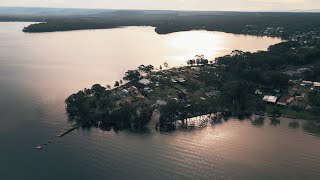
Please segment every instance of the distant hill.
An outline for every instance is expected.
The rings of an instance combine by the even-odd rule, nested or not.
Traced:
[[[28,16],[36,15],[49,16],[53,16],[60,15],[58,16],[75,15],[87,15],[101,13],[108,13],[113,12],[116,10],[98,9],[82,9],[62,8],[50,8],[30,7],[0,7],[0,15],[30,15]]]
[[[248,16],[255,15],[260,15],[276,13],[281,13],[292,12],[296,13],[300,12],[303,13],[316,12],[320,12],[320,9],[306,10],[281,11],[269,12],[246,12],[224,11],[184,11],[162,10],[125,10],[118,9],[120,10],[112,9],[88,9],[66,8],[55,8],[33,7],[0,7],[0,16],[32,16],[51,17],[58,16],[62,17],[69,16],[89,16],[91,17],[96,15],[103,16],[115,16],[119,17],[130,16],[153,15],[170,15],[187,16],[191,16],[198,15],[196,16],[215,15],[223,15],[232,16],[243,15],[241,16],[250,15]]]
[[[263,12],[248,12],[238,11],[240,12],[232,11],[185,11],[163,10],[141,10],[109,9],[92,9],[70,8],[57,8],[35,7],[1,7],[0,5],[0,15],[40,15],[44,16],[53,15],[58,15],[62,16],[69,15],[88,15],[97,14],[104,13],[102,14],[108,13],[112,13],[117,12],[126,13],[124,12],[130,13],[137,12],[147,14],[175,14],[179,13],[181,14],[196,15],[194,14],[201,15],[228,15],[226,14],[233,15],[234,15],[238,13],[244,14],[243,13],[253,14],[251,13],[265,13]],[[319,12],[320,14],[320,9],[314,9],[306,10],[297,9],[293,10],[274,11],[272,11],[276,13],[279,12]]]
[[[320,13],[320,9],[313,9],[309,10],[295,10],[292,12],[311,12]]]

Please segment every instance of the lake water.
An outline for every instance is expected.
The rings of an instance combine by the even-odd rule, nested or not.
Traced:
[[[317,134],[303,130],[303,124],[308,122],[300,121],[300,128],[288,128],[289,120],[282,120],[279,126],[270,125],[267,119],[263,125],[255,126],[249,121],[232,120],[196,131],[179,131],[168,133],[137,134],[129,132],[102,131],[98,129],[80,130],[75,131],[62,138],[55,138],[56,134],[70,125],[64,110],[64,99],[70,94],[95,83],[112,84],[115,80],[119,80],[127,69],[132,69],[142,64],[152,64],[157,67],[165,61],[171,66],[180,65],[197,54],[204,54],[209,59],[230,53],[234,49],[249,51],[266,50],[268,46],[282,41],[274,38],[235,35],[217,32],[197,31],[182,32],[165,35],[157,35],[152,27],[131,27],[118,29],[29,34],[21,32],[22,28],[31,23],[0,23],[0,172],[1,179],[144,179],[320,179],[320,139]],[[35,146],[50,141],[43,151],[35,151]]]

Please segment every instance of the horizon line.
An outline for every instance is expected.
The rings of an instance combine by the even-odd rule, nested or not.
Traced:
[[[164,11],[183,12],[241,12],[246,13],[244,12],[251,13],[320,13],[320,9],[302,9],[284,10],[278,10],[272,11],[268,10],[264,11],[260,11],[242,10],[186,10],[166,9],[136,9],[116,8],[109,8],[111,9],[103,8],[94,8],[74,7],[55,7],[37,6],[0,6],[0,8],[30,8],[49,9],[69,9],[88,10],[105,10],[132,11]]]

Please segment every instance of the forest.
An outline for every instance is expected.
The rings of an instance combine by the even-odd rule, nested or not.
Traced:
[[[104,29],[121,27],[126,26],[152,26],[156,28],[156,32],[160,34],[164,34],[176,32],[201,29],[213,31],[221,31],[229,33],[244,34],[251,34],[251,35],[279,37],[286,39],[295,34],[300,33],[320,30],[319,13],[285,13],[267,12],[263,13],[249,12],[204,12],[182,11],[141,11],[135,10],[101,11],[91,11],[87,15],[76,11],[78,13],[61,13],[51,14],[47,13],[21,14],[0,14],[0,21],[32,21],[39,22],[24,28],[23,32],[42,32],[63,31],[87,29]]]

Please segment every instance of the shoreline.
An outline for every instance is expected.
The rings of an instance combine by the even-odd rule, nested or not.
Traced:
[[[160,27],[148,25],[122,25],[110,27],[81,28],[70,29],[48,30],[44,30],[36,31],[28,30],[28,27],[33,25],[42,24],[46,24],[50,22],[35,22],[34,24],[30,24],[25,31],[24,28],[22,31],[26,33],[40,33],[59,32],[79,31],[86,30],[100,30],[119,29],[129,27],[150,27],[154,28],[154,32],[159,35],[167,35],[175,33],[184,32],[195,31],[199,31],[218,32],[232,34],[248,36],[262,37],[277,38],[283,41],[289,40],[284,38],[280,36],[274,36],[262,34],[252,34],[240,32],[233,32],[218,30],[206,29],[206,28],[186,29],[176,30],[165,32],[160,31],[156,30]],[[0,21],[1,22],[28,22],[26,21]]]
[[[320,89],[314,84],[320,84],[315,80],[319,79],[316,73],[305,80],[304,71],[317,71],[320,65],[318,61],[320,49],[317,43],[320,38],[320,34],[314,31],[295,35],[291,41],[286,41],[270,46],[267,51],[245,52],[235,49],[231,54],[208,61],[203,55],[197,55],[195,59],[188,60],[187,65],[169,68],[166,62],[156,71],[153,65],[142,65],[132,70],[128,70],[120,81],[116,81],[113,90],[110,85],[103,87],[99,84],[95,84],[91,88],[82,90],[66,98],[67,111],[71,118],[75,116],[81,121],[88,118],[94,127],[103,124],[107,126],[114,126],[118,128],[143,129],[150,120],[155,109],[160,110],[160,127],[170,126],[179,119],[184,124],[192,117],[205,114],[221,112],[223,117],[233,117],[244,119],[254,114],[268,114],[273,117],[287,117],[301,119],[315,119],[320,112],[320,107],[317,102],[311,100],[320,98]]]
[[[160,109],[162,108],[158,109],[156,107],[156,111],[152,110],[152,115],[150,115],[151,120],[155,116],[154,112],[158,113],[157,118],[158,119],[153,119],[157,121],[154,121],[150,120],[146,125],[147,128],[151,130],[154,129],[156,129],[161,126],[161,122],[160,121],[161,116]],[[281,115],[280,117],[274,117],[277,119],[283,119],[296,120],[309,121],[313,121],[317,119],[301,119],[297,117],[285,115]],[[161,73],[168,72],[175,70],[178,68],[183,69],[192,68],[196,68],[200,66],[180,66],[178,67],[174,67],[163,70],[157,71],[157,73]],[[125,89],[131,86],[131,82],[128,82],[120,86],[110,90],[111,93],[116,93],[119,91],[117,90]],[[192,115],[190,114],[186,117],[185,118],[186,120],[195,118],[199,117],[203,117],[205,115],[199,116],[194,114]],[[268,114],[267,111],[264,111],[264,116],[270,119],[274,116]],[[240,118],[236,116],[228,115],[230,116],[226,116],[227,118],[238,119]],[[220,111],[222,112],[204,113],[207,114],[222,114],[226,112]],[[181,121],[184,124],[183,120],[175,119],[177,120],[173,120],[173,122],[177,123],[177,121]],[[246,112],[250,114],[254,114],[256,112]],[[178,89],[176,90],[182,92],[182,90]],[[224,116],[219,117],[222,118],[224,118]],[[158,122],[160,126],[157,126]],[[151,126],[155,127],[156,126],[156,128],[153,128]],[[188,123],[188,121],[185,122]],[[198,114],[200,113],[195,113]]]

